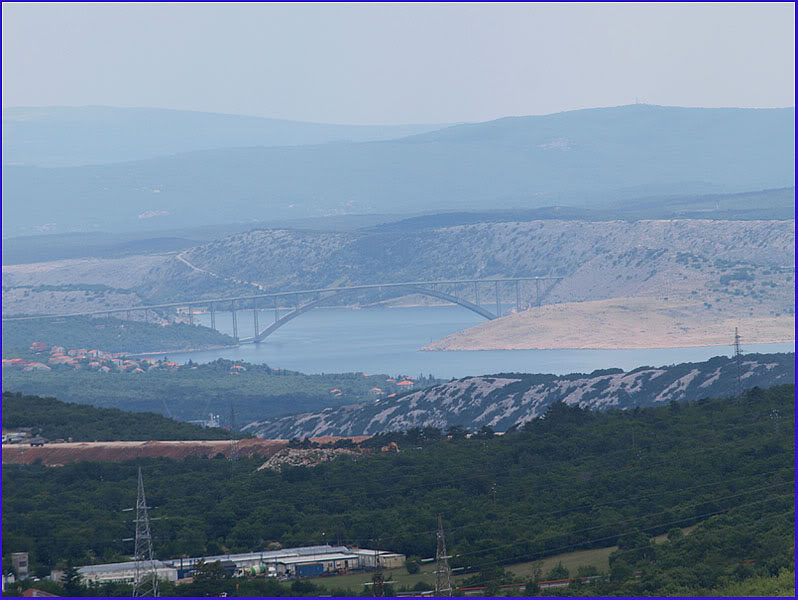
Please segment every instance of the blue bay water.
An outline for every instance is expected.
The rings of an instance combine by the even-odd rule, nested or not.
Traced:
[[[395,375],[431,374],[441,379],[504,372],[521,372],[561,374],[616,367],[627,370],[646,365],[654,366],[706,360],[714,356],[732,354],[731,340],[728,346],[656,349],[608,350],[519,350],[497,351],[419,351],[423,345],[485,321],[481,317],[459,306],[356,309],[323,308],[312,310],[288,323],[259,344],[246,344],[236,348],[169,354],[169,359],[181,363],[191,360],[202,363],[222,358],[239,360],[309,373],[360,372]],[[791,343],[744,345],[744,352],[794,352],[795,344]],[[237,315],[239,337],[252,336],[254,325],[252,311],[239,311]],[[215,322],[220,331],[232,334],[231,313],[218,312]],[[259,311],[259,324],[261,328],[273,321],[273,311]],[[201,324],[210,325],[210,315],[203,314],[194,316]]]

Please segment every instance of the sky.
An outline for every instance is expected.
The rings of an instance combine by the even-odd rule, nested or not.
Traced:
[[[110,105],[155,107],[242,114],[306,121],[357,124],[441,123],[488,120],[511,115],[545,114],[580,108],[642,103],[685,106],[794,107],[795,69],[795,4],[249,4],[177,3],[107,4],[2,2],[2,106]]]

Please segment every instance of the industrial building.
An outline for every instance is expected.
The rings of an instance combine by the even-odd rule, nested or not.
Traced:
[[[374,569],[376,563],[381,568],[396,568],[404,566],[405,555],[384,551],[340,546],[320,545],[270,551],[163,560],[155,562],[159,578],[177,583],[192,577],[197,564],[219,562],[232,574],[239,576],[267,576],[283,578],[310,577],[343,573],[365,569]],[[114,582],[132,583],[135,578],[135,561],[79,567],[79,573],[84,581],[97,583]],[[58,581],[63,576],[61,572],[53,571],[51,578]]]
[[[404,554],[394,553],[386,551],[382,551],[366,549],[354,548],[350,551],[359,557],[361,568],[368,569],[374,569],[378,563],[379,568],[389,569],[403,567],[405,563],[406,558]]]
[[[218,561],[222,563],[231,562],[240,570],[252,568],[261,565],[274,565],[282,559],[307,556],[316,559],[329,554],[349,553],[348,547],[342,546],[321,545],[315,546],[281,549],[282,550],[232,554],[216,555],[210,556],[165,560],[164,563],[183,571],[193,570],[194,566],[201,561],[208,563],[213,563]]]
[[[136,569],[136,562],[131,561],[129,562],[84,566],[78,569],[82,581],[86,583],[90,582],[98,584],[111,582],[120,583],[132,583],[135,581]],[[159,579],[177,582],[177,570],[160,561],[154,561],[157,574]],[[50,578],[59,582],[63,576],[63,572],[52,571]]]
[[[313,577],[320,576],[326,573],[343,573],[361,568],[358,555],[347,552],[332,552],[321,555],[308,555],[283,558],[276,561],[275,566],[278,577]]]
[[[11,554],[12,568],[16,577],[16,579],[21,580],[25,579],[29,577],[29,561],[27,552],[17,552]]]

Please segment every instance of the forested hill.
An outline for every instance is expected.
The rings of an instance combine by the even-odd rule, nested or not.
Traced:
[[[33,428],[33,433],[50,440],[71,438],[74,442],[87,441],[201,440],[228,440],[231,432],[216,428],[206,428],[173,420],[158,414],[145,412],[133,413],[117,409],[97,408],[88,405],[62,402],[52,398],[22,395],[18,393],[2,392],[2,426],[4,430],[28,427]]]
[[[553,402],[560,401],[585,408],[603,410],[663,405],[671,401],[691,401],[706,397],[732,396],[735,392],[737,368],[735,360],[722,355],[704,362],[681,364],[656,368],[645,366],[629,372],[613,369],[564,376],[514,373],[466,378],[393,398],[250,423],[245,429],[267,439],[286,439],[330,435],[363,435],[421,427],[446,428],[460,426],[476,431],[485,425],[501,432],[541,416]],[[748,354],[741,359],[741,378],[744,388],[769,386],[795,382],[795,353],[779,354]]]
[[[440,431],[415,431],[396,437],[400,452],[337,459],[312,468],[296,467],[278,472],[258,469],[263,461],[243,457],[232,471],[228,460],[191,457],[183,461],[143,459],[121,463],[84,463],[51,468],[35,465],[4,465],[2,472],[3,553],[29,551],[33,573],[44,577],[57,563],[72,559],[77,565],[126,559],[134,524],[122,509],[134,505],[138,467],[143,470],[147,496],[161,518],[152,525],[157,558],[260,551],[277,541],[285,547],[337,541],[346,545],[390,550],[420,557],[435,556],[437,520],[441,514],[452,566],[476,582],[505,581],[504,567],[576,550],[619,546],[609,562],[609,580],[580,591],[607,596],[701,595],[716,587],[760,575],[770,577],[794,562],[794,385],[766,389],[755,389],[735,400],[721,399],[627,411],[594,412],[557,402],[544,416],[500,437],[486,432],[471,438],[442,436]],[[668,533],[668,541],[653,546],[651,537]],[[698,525],[687,537],[678,529]]]

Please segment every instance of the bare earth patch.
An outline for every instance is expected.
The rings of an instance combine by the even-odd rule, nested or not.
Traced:
[[[31,464],[38,460],[47,466],[60,466],[82,461],[119,462],[142,457],[163,458],[182,460],[190,456],[199,456],[212,458],[219,454],[229,457],[231,450],[230,440],[203,441],[122,441],[47,443],[43,446],[32,447],[28,444],[3,444],[2,449],[2,464]],[[288,440],[270,440],[249,438],[239,440],[237,451],[240,456],[269,458],[287,447]],[[320,443],[333,442],[344,438],[333,436],[311,439]],[[367,439],[371,436],[359,436],[347,438],[357,442]]]
[[[509,315],[451,335],[423,347],[423,350],[511,350],[534,349],[615,349],[658,348],[729,345],[733,337],[734,327],[738,328],[745,343],[795,342],[795,315],[761,316],[728,313],[708,309],[700,302],[688,299],[639,297],[627,297],[603,300],[548,305]]]
[[[231,449],[230,441],[133,441],[99,442],[49,443],[43,446],[33,447],[26,444],[4,444],[2,448],[2,464],[30,464],[40,459],[45,466],[59,466],[76,462],[85,461],[119,462],[142,457],[184,459],[190,456],[200,456],[211,458],[220,453],[229,456]],[[277,440],[244,439],[239,441],[238,454],[249,457],[256,456],[269,457],[286,446],[288,442]]]

